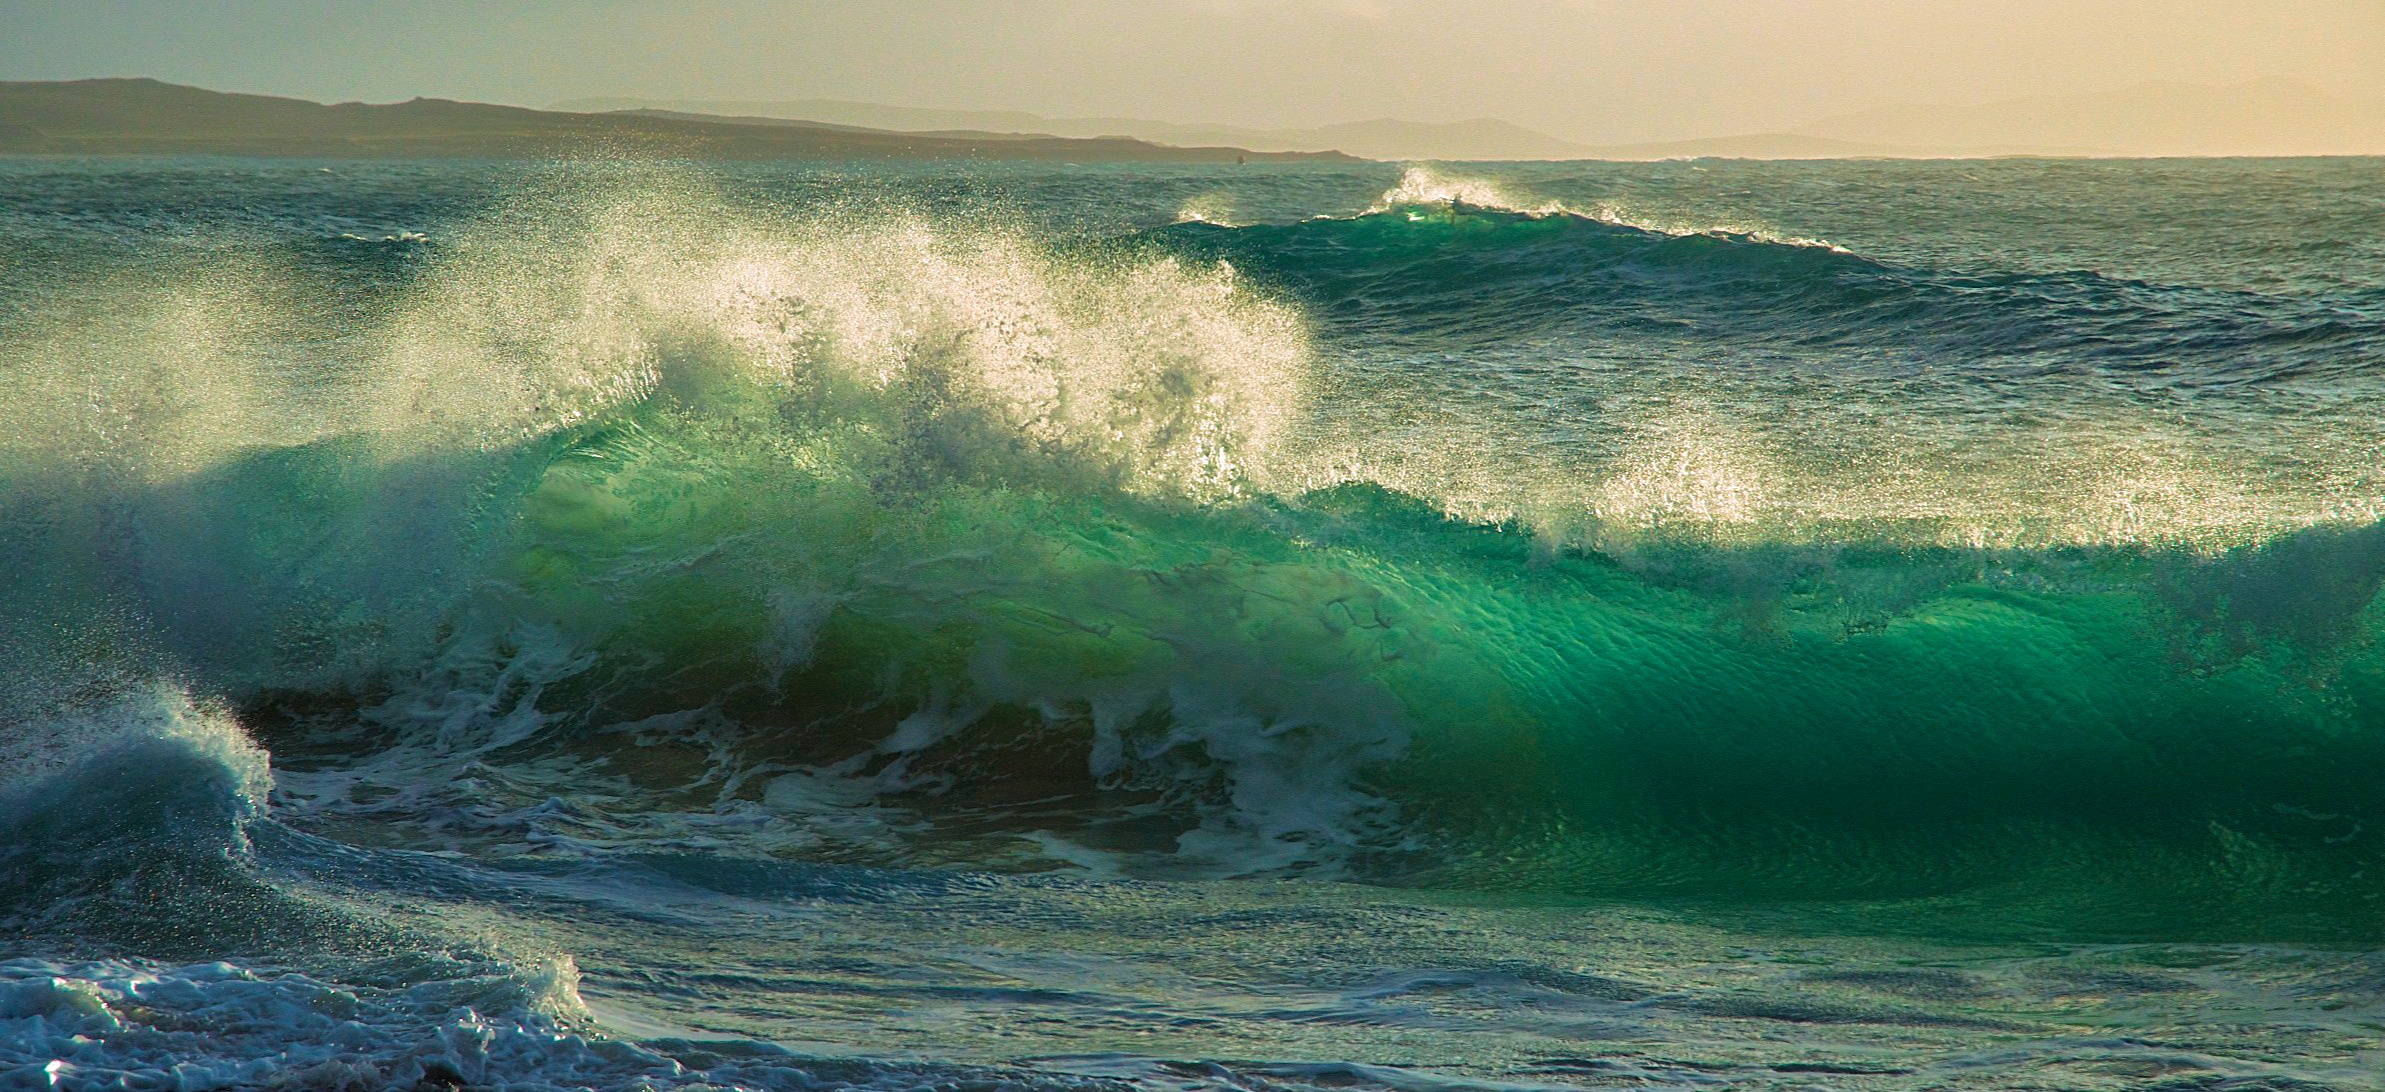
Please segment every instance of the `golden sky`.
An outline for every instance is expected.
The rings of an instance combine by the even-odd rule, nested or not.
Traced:
[[[224,89],[378,101],[425,95],[536,104],[587,96],[737,99],[832,97],[905,105],[1284,126],[1394,115],[1430,122],[1491,115],[1590,142],[1666,139],[1792,127],[1828,115],[1905,103],[1972,103],[2028,95],[2116,90],[2155,79],[2214,84],[2284,77],[2337,93],[2385,99],[2385,0],[1080,0],[316,0],[0,0],[0,79],[148,75]]]

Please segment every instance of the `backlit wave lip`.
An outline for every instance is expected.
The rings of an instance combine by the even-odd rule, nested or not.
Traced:
[[[1780,234],[1767,226],[1724,222],[1702,223],[1634,215],[1625,205],[1610,200],[1585,210],[1552,200],[1537,200],[1512,194],[1506,187],[1492,181],[1446,174],[1429,166],[1406,167],[1400,179],[1360,215],[1367,216],[1400,213],[1413,221],[1423,219],[1436,206],[1453,211],[1472,210],[1515,214],[1535,218],[1566,216],[1675,237],[1702,235],[1769,244],[1823,249],[1845,254],[1854,253],[1827,241]]]

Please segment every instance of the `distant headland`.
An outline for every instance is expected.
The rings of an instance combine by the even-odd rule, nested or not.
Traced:
[[[1223,163],[1242,161],[1360,161],[1339,152],[1264,152],[1241,148],[1176,146],[1124,137],[1085,138],[969,132],[924,134],[839,125],[635,112],[581,113],[425,98],[384,105],[353,103],[329,105],[298,99],[218,92],[140,77],[64,81],[0,82],[0,155],[211,155],[325,157],[539,157],[599,150],[610,153],[724,160],[837,159]]]

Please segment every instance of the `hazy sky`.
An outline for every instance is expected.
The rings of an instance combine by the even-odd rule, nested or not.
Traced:
[[[1396,114],[1423,121],[1494,115],[1583,141],[1661,139],[1788,127],[1824,114],[1900,102],[1972,102],[2039,93],[2113,89],[2157,78],[2214,84],[2284,76],[2336,91],[2385,96],[2385,0],[1084,0],[0,0],[0,80],[143,74],[213,87],[335,100],[383,101],[425,95],[538,105],[581,96],[753,99],[835,97],[908,105],[1292,126]]]

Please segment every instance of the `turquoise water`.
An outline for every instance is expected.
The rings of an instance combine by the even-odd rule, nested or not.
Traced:
[[[17,160],[0,167],[0,760],[0,1071],[37,1087],[1324,1087],[2369,1088],[2383,1059],[2384,535],[2385,179],[2374,160],[1082,168]]]

